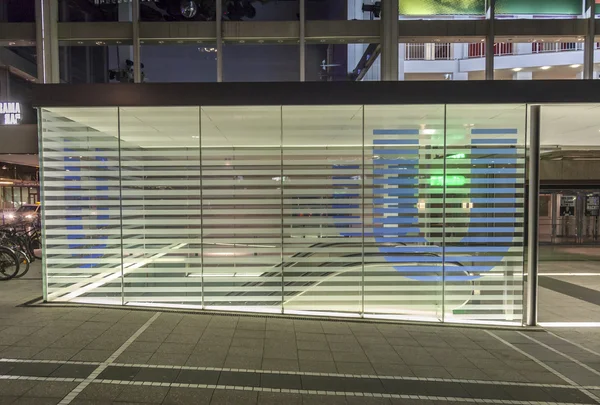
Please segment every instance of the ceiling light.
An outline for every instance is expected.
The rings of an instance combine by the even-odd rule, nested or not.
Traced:
[[[573,64],[569,66],[572,68],[577,68],[581,67],[581,64]]]
[[[522,70],[524,68],[519,67],[511,69],[515,72],[518,72]]]
[[[551,68],[551,66],[543,66],[539,68],[542,70],[547,70]]]

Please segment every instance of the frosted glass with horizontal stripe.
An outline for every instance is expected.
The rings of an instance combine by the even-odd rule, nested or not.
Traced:
[[[46,299],[53,301],[87,301],[122,304],[121,253],[121,229],[119,173],[118,124],[118,108],[83,108],[75,109],[59,108],[51,110],[43,109],[41,113],[42,177],[44,205],[45,247],[44,267],[46,284]],[[101,124],[104,131],[98,130],[95,124]]]
[[[523,307],[523,250],[524,224],[525,140],[526,108],[522,105],[448,105],[446,112],[448,146],[446,154],[446,168],[453,173],[445,186],[446,198],[463,198],[462,202],[446,202],[445,251],[445,316],[448,320],[459,321],[479,320],[518,323],[522,321]],[[447,266],[451,262],[460,263],[455,267]]]
[[[202,305],[202,283],[200,278],[190,276],[202,272],[201,243],[202,221],[200,203],[201,198],[199,122],[199,107],[178,107],[132,108],[120,108],[120,140],[123,249],[124,303],[160,303]],[[165,122],[173,122],[173,128],[162,128]],[[186,125],[177,125],[183,121]]]
[[[202,138],[202,169],[203,265],[204,304],[206,308],[253,311],[281,312],[282,290],[281,263],[282,210],[281,121],[281,107],[246,108],[242,107],[203,107],[201,112]],[[222,137],[218,146],[213,144],[213,138]],[[258,134],[255,139],[249,134]]]
[[[431,175],[421,172],[427,170],[440,175],[444,170],[444,106],[365,106],[365,248],[365,313],[402,315],[416,319],[441,320],[443,312],[443,258],[444,200],[443,189],[430,182]]]
[[[207,309],[321,315],[380,316],[398,319],[467,322],[520,323],[522,316],[526,105],[368,105],[332,106],[56,108],[42,110],[42,174],[45,210],[45,255],[46,299],[133,305],[178,306]]]
[[[353,313],[362,312],[363,237],[362,232],[363,204],[362,200],[363,170],[363,106],[323,106],[287,107],[283,109],[282,131],[283,135],[283,251],[284,311],[348,312]]]

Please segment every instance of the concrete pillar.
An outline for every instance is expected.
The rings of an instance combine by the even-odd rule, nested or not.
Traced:
[[[433,43],[425,43],[424,46],[424,56],[425,60],[435,60],[435,44]]]
[[[513,44],[514,54],[520,54],[518,55],[525,54],[531,54],[532,52],[532,44],[530,43],[515,43]]]
[[[405,70],[406,48],[406,44],[401,42],[398,46],[398,80],[401,81],[405,80]]]
[[[591,75],[590,79],[600,79],[600,71],[594,70]],[[578,72],[576,76],[577,79],[581,80],[586,78],[584,72]]]
[[[132,28],[132,34],[133,45],[132,49],[133,53],[133,69],[134,83],[140,83],[143,81],[141,69],[141,48],[139,30],[139,23],[140,9],[139,0],[132,0],[131,14]]]
[[[495,21],[495,0],[489,0],[486,12],[486,17],[488,24],[485,45],[485,80],[494,80],[494,53],[495,31],[494,25]]]
[[[300,64],[299,69],[300,75],[300,81],[303,82],[306,80],[306,40],[305,36],[306,20],[306,9],[305,0],[299,0],[299,38]]]
[[[381,31],[381,76],[383,81],[396,81],[399,76],[399,65],[398,26],[398,1],[394,0],[381,0],[382,7],[380,27]]]
[[[35,6],[36,8],[36,45],[37,71],[38,82],[43,83],[60,83],[59,66],[58,29],[57,30],[58,16],[58,0],[36,0]]]
[[[594,59],[595,37],[595,0],[586,0],[585,4],[586,8],[585,10],[587,19],[586,21],[587,29],[584,45],[584,79],[595,79],[593,70],[594,68]]]
[[[533,79],[532,74],[533,76],[533,72],[529,71],[519,71],[521,72],[517,72],[513,73],[513,80],[531,80]]]
[[[216,32],[217,64],[217,82],[223,82],[223,41],[222,22],[223,8],[222,10],[223,2],[218,0],[216,3]]]
[[[453,58],[456,60],[466,59],[468,55],[467,52],[468,52],[466,48],[469,44],[459,43],[454,43],[453,45],[452,43],[452,48]]]

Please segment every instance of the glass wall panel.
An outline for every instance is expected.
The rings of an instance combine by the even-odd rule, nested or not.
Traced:
[[[362,0],[305,0],[305,6],[306,20],[325,20],[329,21],[352,20],[367,20],[381,17],[381,5],[374,4],[372,8],[374,12],[363,12],[363,3],[369,3]]]
[[[444,129],[444,105],[427,106],[365,106],[365,187],[364,191],[365,233],[365,279],[364,304],[366,313],[389,314],[436,320],[442,318],[443,292],[442,268],[443,264],[443,229]]]
[[[132,46],[108,45],[102,41],[98,41],[98,44],[93,43],[85,45],[83,41],[78,41],[76,46],[74,41],[71,45],[59,46],[59,57],[60,77],[62,82],[69,83],[86,83],[133,82],[133,73],[132,68],[127,66],[126,59],[132,59]]]
[[[199,107],[168,107],[141,108],[120,108],[120,138],[123,246],[124,302],[189,304],[201,306],[202,301],[201,268],[200,152],[199,129]]]
[[[15,204],[14,203],[13,192],[13,188],[14,187],[11,186],[7,187],[3,187],[3,199],[7,208],[12,209],[16,208]]]
[[[321,39],[317,41],[313,40],[306,47],[306,59],[305,63],[306,75],[306,81],[376,81],[380,80],[380,61],[378,48],[379,44],[372,44],[362,40],[355,42],[349,43],[345,40],[337,40],[337,41]]]
[[[299,81],[300,73],[300,61],[299,48],[297,44],[293,45],[269,44],[264,43],[259,45],[226,44],[223,48],[223,81],[245,82],[254,81],[264,82],[281,81]]]
[[[0,3],[0,22],[8,22],[12,23],[25,22],[35,22],[35,0],[2,0]]]
[[[42,144],[45,232],[45,270],[48,300],[122,304],[121,268],[121,238],[118,122],[118,108],[54,108],[42,110]]]
[[[196,41],[192,44],[160,44],[150,45],[145,41],[147,43],[141,46],[142,61],[144,65],[143,73],[144,81],[153,82],[217,82],[217,53],[216,44],[203,41]]]
[[[213,21],[216,19],[216,6],[217,2],[214,0],[182,0],[168,1],[146,0],[140,0],[140,21],[163,22],[163,21],[176,22]]]
[[[282,308],[282,279],[281,275],[282,249],[281,243],[282,227],[281,185],[284,180],[281,161],[281,107],[201,107],[203,249],[202,254],[203,264],[204,304],[206,308],[280,312]]]
[[[461,321],[486,321],[522,323],[524,216],[525,146],[526,107],[522,105],[447,105],[447,134],[445,202],[446,213],[444,238],[445,246],[444,304],[446,320]]]
[[[98,0],[58,0],[59,22],[95,22],[118,21],[124,22],[132,20],[133,1],[140,1],[140,4],[146,4],[146,0],[124,0],[120,1]],[[153,2],[155,1],[148,1],[148,3]]]
[[[458,322],[521,323],[522,311],[526,105],[375,105],[339,105],[335,106],[58,108],[42,110],[42,149],[45,214],[47,300],[171,306],[195,306],[209,309],[324,314]]]
[[[283,200],[284,310],[288,312],[312,310],[357,313],[362,311],[362,244],[363,112],[362,106],[312,106],[308,107],[283,107],[283,173],[280,181],[283,185]]]

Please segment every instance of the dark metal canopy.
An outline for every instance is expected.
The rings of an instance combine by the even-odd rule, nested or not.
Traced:
[[[600,102],[600,80],[543,80],[515,81],[410,81],[388,82],[271,82],[183,83],[105,84],[43,84],[35,85],[33,91],[33,105],[37,107],[89,107],[112,106],[178,106],[311,105],[414,104],[463,104],[496,103],[579,103]]]

